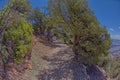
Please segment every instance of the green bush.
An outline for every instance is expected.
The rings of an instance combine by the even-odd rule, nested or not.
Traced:
[[[22,18],[17,21],[13,21],[10,26],[9,26],[5,29],[4,36],[4,44],[6,47],[7,51],[9,54],[9,56],[14,56],[12,57],[14,61],[18,62],[22,61],[23,57],[27,54],[28,50],[32,49],[31,48],[31,45],[32,41],[31,43],[32,38],[32,34],[33,30],[31,24],[26,21],[26,20]]]
[[[120,80],[120,76],[119,78],[120,74],[120,58],[117,59],[112,56],[105,56],[107,57],[102,57],[101,56],[100,61],[98,65],[102,67],[103,67],[106,72],[108,76],[109,77],[115,80]]]

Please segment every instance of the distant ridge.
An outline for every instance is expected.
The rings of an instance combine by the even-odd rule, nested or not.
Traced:
[[[120,40],[118,39],[112,39],[112,44],[110,48],[109,53],[113,55],[114,56],[120,57]]]
[[[112,39],[112,45],[120,45],[120,40],[118,39]]]

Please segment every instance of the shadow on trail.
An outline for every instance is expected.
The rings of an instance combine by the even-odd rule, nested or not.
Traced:
[[[39,35],[35,36],[38,37],[37,40],[37,42],[39,42],[45,45],[46,46],[52,47],[53,48],[62,47],[64,47],[59,44],[64,44],[62,42],[55,40],[48,40],[47,37],[43,36],[37,36]]]
[[[87,73],[85,73],[86,71],[84,70],[86,70],[84,65],[78,64],[73,57],[73,56],[70,50],[67,49],[63,51],[60,51],[56,54],[51,57],[53,58],[46,57],[46,56],[42,58],[45,60],[50,63],[49,69],[43,70],[45,71],[40,71],[39,75],[38,76],[38,80],[86,80],[88,76],[87,77]]]
[[[100,69],[96,66],[86,67],[85,65],[81,64],[79,64],[76,60],[75,58],[74,60],[74,56],[71,50],[67,48],[68,49],[66,49],[62,51],[60,51],[54,54],[53,55],[52,57],[46,56],[42,57],[42,59],[48,62],[49,62],[49,64],[48,69],[42,70],[44,71],[40,71],[39,75],[37,76],[38,78],[38,80],[106,80],[106,78]]]

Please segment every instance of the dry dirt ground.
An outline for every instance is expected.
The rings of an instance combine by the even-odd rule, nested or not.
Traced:
[[[97,68],[92,69],[94,68],[89,69],[89,72],[93,72],[91,73],[87,73],[86,68],[84,65],[79,64],[75,61],[73,57],[74,57],[74,56],[71,50],[67,45],[60,43],[55,42],[53,47],[52,45],[52,47],[44,44],[38,41],[37,41],[35,46],[33,47],[32,54],[32,69],[27,71],[26,70],[25,76],[18,80],[90,80],[87,78],[90,78],[90,77],[91,76],[91,78],[91,80],[105,80],[105,79],[99,78],[99,76],[99,75],[103,74],[101,73],[100,72]],[[92,79],[94,76],[96,79]],[[97,72],[98,70],[98,73],[95,72]],[[89,74],[90,76],[89,75],[88,77]]]
[[[67,45],[59,43],[54,42],[56,43],[54,43],[55,45],[51,47],[51,46],[46,45],[38,41],[34,47],[32,51],[32,69],[27,71],[26,72],[24,77],[19,80],[72,80],[67,78],[69,78],[72,77],[70,73],[72,73],[72,70],[70,69],[71,65],[70,67],[71,63],[71,59],[73,58],[73,55],[71,51]]]

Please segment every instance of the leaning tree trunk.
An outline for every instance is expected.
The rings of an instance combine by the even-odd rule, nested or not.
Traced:
[[[75,59],[78,60],[79,56],[79,51],[78,53],[79,47],[78,49],[79,43],[79,35],[75,34],[74,37],[73,47],[73,51],[75,55]]]

